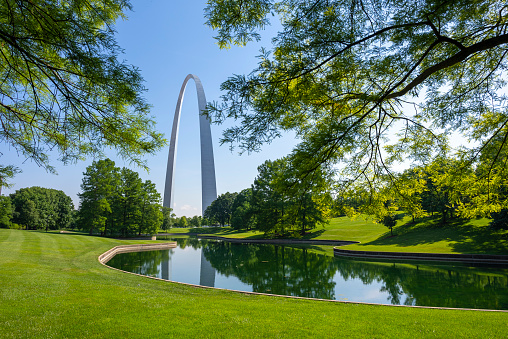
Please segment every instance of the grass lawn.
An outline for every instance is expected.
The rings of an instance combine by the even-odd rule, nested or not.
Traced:
[[[351,304],[249,295],[211,289],[203,289],[136,276],[116,271],[103,266],[97,260],[98,255],[116,245],[144,242],[137,240],[117,240],[83,235],[0,229],[0,338],[58,338],[65,337],[96,338],[181,337],[204,338],[231,337],[244,338],[303,337],[412,338],[416,337],[483,338],[506,338],[508,313],[458,310],[425,309]]]
[[[501,254],[508,255],[508,231],[493,231],[488,229],[488,219],[477,219],[462,221],[455,221],[451,225],[441,226],[436,218],[422,218],[413,225],[408,217],[400,220],[393,230],[394,236],[392,237],[388,228],[369,219],[360,218],[353,220],[347,217],[333,218],[329,224],[314,230],[305,235],[303,239],[346,240],[359,241],[360,244],[344,246],[343,249],[401,252],[452,253],[468,253]],[[192,233],[208,234],[225,237],[237,238],[262,239],[264,233],[252,231],[247,232],[237,231],[229,227],[217,227],[213,228],[172,228],[169,232],[185,234]]]

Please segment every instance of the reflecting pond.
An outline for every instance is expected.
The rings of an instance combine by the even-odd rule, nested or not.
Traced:
[[[330,255],[321,254],[312,246],[299,246],[260,244],[244,244],[183,238],[177,239],[178,247],[174,249],[157,251],[118,254],[107,263],[109,266],[144,275],[180,282],[236,290],[316,298],[388,304],[412,305],[463,308],[508,309],[508,267],[472,267],[461,264],[377,262],[334,257]]]

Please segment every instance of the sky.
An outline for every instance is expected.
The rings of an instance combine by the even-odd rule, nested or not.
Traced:
[[[157,123],[157,128],[169,141],[173,118],[180,88],[186,76],[191,73],[200,77],[208,101],[220,101],[220,84],[235,74],[247,74],[256,67],[259,50],[262,46],[270,48],[270,37],[277,32],[273,28],[265,31],[261,42],[220,51],[214,38],[215,32],[205,24],[204,11],[206,0],[171,1],[163,0],[132,0],[133,11],[126,12],[128,19],[116,22],[117,42],[124,51],[120,58],[138,67],[144,79],[147,90],[145,97],[152,106],[152,113]],[[190,81],[186,90],[182,108],[175,174],[174,201],[173,209],[177,216],[192,216],[201,214],[201,186],[198,111],[195,85]],[[268,159],[274,160],[288,154],[297,143],[290,134],[263,147],[260,153],[238,155],[238,151],[230,152],[228,145],[219,146],[219,140],[223,130],[235,122],[229,121],[222,125],[211,125],[218,195],[227,192],[238,192],[250,186],[257,174],[257,167]],[[96,159],[91,158],[74,164],[64,165],[57,160],[57,154],[50,160],[59,175],[49,173],[6,144],[0,144],[1,164],[18,166],[23,172],[10,181],[14,187],[1,189],[4,195],[25,187],[38,186],[62,190],[73,199],[76,209],[79,203],[78,195],[85,169]],[[142,179],[154,182],[159,192],[163,195],[169,144],[155,155],[146,157],[149,173],[117,157],[115,151],[108,151],[107,156],[113,160],[118,167],[127,167],[139,172]]]

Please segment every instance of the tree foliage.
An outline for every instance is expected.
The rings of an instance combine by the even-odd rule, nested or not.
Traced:
[[[422,1],[354,0],[278,0],[229,1],[211,0],[206,10],[208,25],[217,30],[220,48],[244,44],[258,38],[258,31],[269,24],[268,17],[270,13],[280,20],[281,26],[270,50],[262,49],[257,68],[247,75],[236,75],[224,82],[222,102],[209,106],[209,114],[218,122],[236,118],[237,125],[226,129],[221,142],[239,145],[242,150],[257,151],[262,144],[280,136],[284,131],[293,130],[301,140],[289,160],[293,166],[302,169],[298,174],[303,177],[325,165],[331,166],[344,163],[339,183],[347,185],[361,181],[371,195],[376,189],[385,190],[387,185],[396,188],[397,181],[391,165],[408,160],[425,167],[436,158],[451,156],[448,136],[453,132],[463,135],[470,142],[454,155],[462,166],[456,167],[455,172],[447,171],[449,178],[474,173],[476,194],[469,189],[469,214],[484,215],[499,209],[505,202],[496,199],[493,188],[507,178],[504,163],[508,137],[508,108],[505,95],[508,46],[508,8],[505,2],[496,0],[426,0]],[[435,181],[447,180],[434,176]]]
[[[106,159],[93,162],[85,171],[81,187],[83,191],[79,193],[80,201],[80,208],[78,214],[78,225],[81,229],[86,230],[91,234],[98,231],[102,235],[120,235],[125,236],[137,234],[155,234],[163,223],[163,210],[161,204],[161,196],[157,191],[154,183],[149,180],[143,182],[138,173],[127,168],[118,168],[112,160]]]
[[[34,186],[35,187],[22,188],[10,195],[13,211],[13,215],[12,222],[26,227],[26,229],[37,229],[52,230],[65,228],[69,227],[72,220],[72,214],[74,206],[71,198],[62,191]]]
[[[231,223],[231,227],[235,229],[245,229],[249,230],[255,226],[255,217],[252,210],[252,188],[242,190],[237,196],[236,196],[232,206]]]
[[[7,181],[12,178],[17,174],[21,172],[22,171],[18,168],[12,165],[2,166],[0,164],[0,194],[1,196],[2,187],[11,187],[11,184]]]
[[[268,160],[258,167],[258,174],[252,186],[252,195],[250,203],[250,210],[247,215],[252,215],[255,220],[255,228],[268,234],[282,235],[288,232],[298,231],[303,235],[307,230],[315,228],[319,224],[325,224],[329,216],[329,207],[332,201],[329,191],[330,186],[328,180],[330,174],[321,169],[300,180],[296,174],[296,169],[292,167],[287,157],[273,161]]]
[[[149,106],[141,95],[145,90],[139,70],[119,58],[121,50],[114,38],[114,23],[119,18],[126,18],[125,11],[132,8],[128,0],[15,1],[7,0],[0,4],[0,120],[0,140],[51,171],[47,150],[56,150],[64,163],[75,161],[89,155],[100,155],[105,147],[115,148],[121,156],[140,165],[144,164],[141,156],[146,153],[155,153],[164,143],[162,135],[155,131],[153,119],[149,115]]]
[[[0,196],[0,228],[9,228],[11,224],[11,220],[13,216],[13,213],[11,201],[10,197],[6,196]]]
[[[231,193],[227,192],[222,194],[208,206],[204,213],[206,218],[217,222],[222,226],[229,225],[231,217],[233,211],[232,209],[234,201],[238,193]]]

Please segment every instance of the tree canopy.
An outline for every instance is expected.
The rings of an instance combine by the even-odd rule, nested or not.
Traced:
[[[138,173],[127,168],[118,168],[112,160],[106,159],[93,162],[85,171],[81,186],[82,191],[79,195],[80,201],[80,206],[78,214],[78,226],[84,230],[88,230],[91,235],[98,230],[103,235],[119,235],[126,236],[136,234],[140,235],[143,233],[156,234],[163,223],[163,210],[161,204],[161,196],[157,191],[154,183],[149,180],[143,182]],[[172,210],[168,209],[167,214]]]
[[[506,98],[506,77],[508,46],[508,7],[504,1],[492,0],[326,0],[254,0],[249,2],[238,0],[210,0],[206,9],[207,24],[218,31],[218,45],[223,48],[259,39],[259,31],[269,25],[269,16],[280,20],[281,29],[272,42],[272,48],[261,50],[258,67],[247,75],[234,75],[221,85],[225,92],[220,103],[209,104],[209,114],[218,122],[235,118],[238,124],[225,130],[221,142],[239,146],[241,150],[254,151],[289,130],[295,131],[301,142],[292,153],[290,161],[302,170],[299,175],[304,176],[324,165],[346,164],[338,183],[345,184],[361,181],[366,188],[377,188],[376,178],[393,178],[392,165],[407,160],[428,166],[436,157],[450,156],[449,135],[453,132],[461,134],[467,144],[455,151],[459,162],[463,164],[456,172],[483,167],[476,180],[484,186],[500,180],[492,177],[506,176],[504,165],[508,136],[508,114]],[[500,207],[489,205],[488,212]]]
[[[34,187],[22,188],[9,196],[12,203],[12,222],[26,227],[26,229],[40,229],[51,230],[65,228],[69,227],[72,220],[72,214],[74,206],[71,198],[62,191],[43,187],[33,186]]]
[[[47,169],[52,170],[48,155],[49,150],[57,151],[64,163],[75,161],[89,155],[102,155],[103,148],[115,148],[122,157],[144,167],[142,155],[155,152],[165,143],[162,135],[155,130],[154,121],[149,114],[149,106],[142,95],[145,90],[142,78],[138,69],[119,58],[122,51],[115,40],[114,23],[119,18],[126,18],[124,12],[132,7],[128,0],[111,0],[25,1],[5,0],[0,5],[0,140]]]

